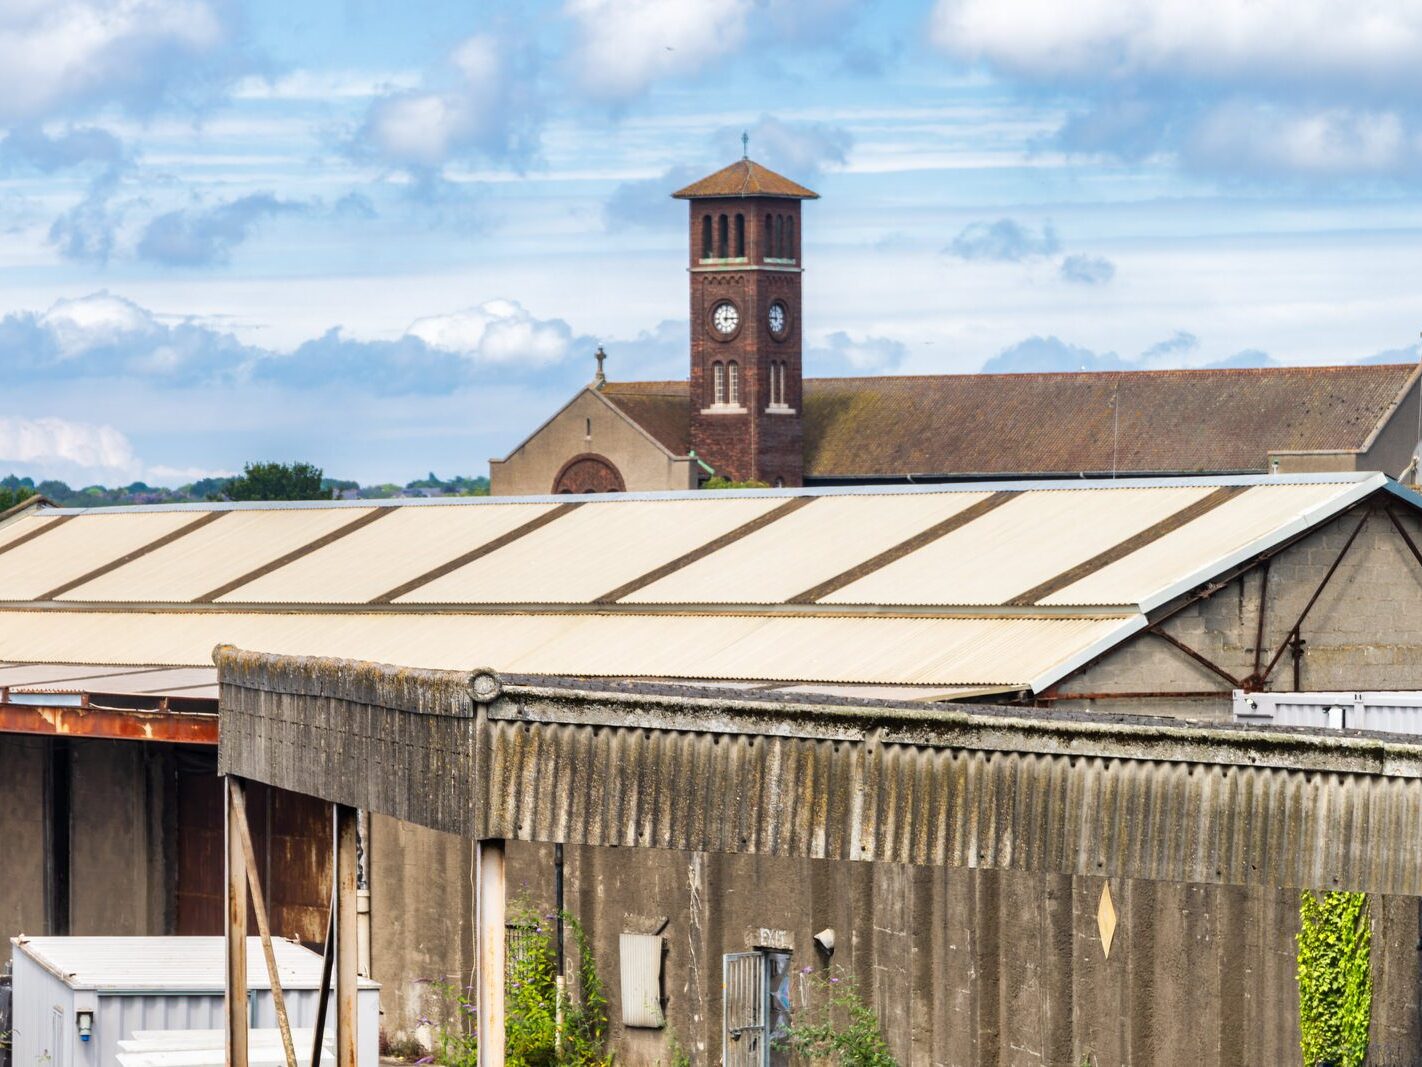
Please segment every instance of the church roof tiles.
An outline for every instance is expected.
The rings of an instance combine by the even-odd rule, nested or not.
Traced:
[[[793,199],[818,199],[817,193],[747,158],[742,158],[734,163],[673,193],[673,198],[690,199],[733,197],[771,197]]]

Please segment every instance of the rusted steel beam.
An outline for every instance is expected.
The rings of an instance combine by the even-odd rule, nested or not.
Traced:
[[[321,984],[318,997],[312,1056],[310,1062],[310,1067],[321,1067],[322,1056],[335,951],[336,897],[336,875],[333,869],[332,878],[329,914],[323,952]]]
[[[215,746],[218,742],[218,715],[212,714],[104,709],[88,707],[39,706],[0,703],[0,733],[12,733],[178,743]]]
[[[268,972],[275,1013],[288,1067],[298,1067],[289,1020],[275,957],[267,911],[246,813],[244,781],[237,777],[229,775],[227,782],[232,819],[238,834],[259,934]]]
[[[1292,646],[1295,650],[1296,660],[1295,674],[1297,679],[1298,672],[1297,657],[1300,653],[1301,644],[1300,639],[1302,626],[1309,613],[1326,588],[1351,547],[1371,516],[1371,509],[1364,512],[1358,524],[1352,532],[1300,613],[1295,623],[1269,662],[1259,681],[1261,686],[1269,677],[1285,651]]]
[[[1217,699],[1230,696],[1228,692],[1221,690],[1204,690],[1200,691],[1134,691],[1112,692],[1045,692],[1036,696],[1033,702],[1040,703],[1073,700],[1100,701],[1128,699],[1132,700],[1181,699]]]
[[[506,966],[505,899],[505,862],[504,841],[499,839],[482,839],[477,842],[477,1024],[479,1029],[478,1067],[503,1067],[505,1060],[505,970]]]
[[[1386,513],[1392,525],[1402,538],[1416,561],[1422,565],[1422,552],[1395,514],[1392,508],[1387,508]]]
[[[232,1067],[248,1067],[248,1009],[247,934],[248,884],[232,792],[227,790],[225,796],[226,911],[225,916],[226,951],[226,978],[225,999],[226,1063]]]
[[[1145,631],[1165,641],[1190,658],[1200,664],[1213,673],[1230,683],[1232,688],[1240,687],[1242,683],[1205,656],[1182,642],[1158,627],[1150,627]]]
[[[336,885],[336,1067],[357,1067],[357,995],[358,973],[357,872],[357,810],[337,803],[334,807],[334,874]]]
[[[1267,600],[1271,559],[1265,559],[1261,568],[1261,579],[1257,617],[1256,637],[1254,647],[1253,667],[1250,676],[1243,680],[1246,688],[1254,689],[1262,685],[1261,672],[1267,613]]]

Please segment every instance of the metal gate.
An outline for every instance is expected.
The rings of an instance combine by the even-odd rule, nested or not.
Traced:
[[[723,1067],[771,1067],[788,1061],[788,1054],[775,1045],[787,1033],[790,1020],[790,952],[760,950],[724,955],[723,960]]]

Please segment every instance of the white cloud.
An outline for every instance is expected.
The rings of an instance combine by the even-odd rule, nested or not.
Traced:
[[[178,65],[212,51],[224,40],[224,26],[214,6],[204,0],[9,0],[0,6],[0,120],[38,119],[69,104],[129,97],[140,99],[160,94]]]
[[[1215,108],[1203,117],[1187,145],[1190,157],[1197,163],[1228,164],[1236,168],[1264,172],[1295,171],[1338,175],[1385,172],[1401,168],[1422,157],[1422,146],[1412,142],[1402,116],[1395,112],[1341,108],[1302,110],[1231,101]]]
[[[152,336],[159,332],[159,326],[147,310],[127,300],[103,291],[80,298],[64,299],[57,302],[37,320],[54,338],[57,357],[63,360],[75,358],[97,348],[105,348]]]
[[[112,426],[72,421],[55,417],[25,418],[0,416],[0,465],[11,464],[16,471],[37,478],[57,478],[82,482],[107,481],[128,482],[141,475],[142,465],[127,437]]]
[[[244,100],[323,101],[335,99],[356,99],[380,96],[395,91],[416,89],[420,83],[418,75],[408,71],[377,74],[354,71],[295,70],[279,76],[251,76],[241,79],[233,88],[231,97]]]
[[[1009,71],[1093,82],[1168,75],[1212,82],[1268,79],[1280,84],[1316,84],[1320,78],[1360,88],[1422,87],[1422,7],[1410,0],[1165,0],[1082,0],[1068,5],[1051,0],[938,0],[932,18],[932,37],[939,47],[961,58],[986,61]]]
[[[455,156],[472,154],[494,159],[526,160],[537,144],[538,110],[530,54],[513,42],[482,32],[466,39],[450,54],[445,87],[395,92],[373,102],[362,131],[362,141],[380,157],[400,166],[435,170]]]
[[[516,301],[494,300],[466,310],[418,319],[409,327],[407,335],[419,339],[432,348],[457,354],[477,363],[500,365],[521,364],[535,366],[554,364],[564,359],[569,353],[573,340],[572,329],[560,319],[537,320]]]
[[[568,0],[563,11],[576,24],[577,37],[572,55],[574,73],[586,93],[608,101],[623,101],[637,96],[658,79],[693,74],[742,46],[747,34],[747,18],[754,6],[752,0]]]

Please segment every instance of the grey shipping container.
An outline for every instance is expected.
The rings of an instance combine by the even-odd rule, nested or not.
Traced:
[[[225,946],[223,937],[13,937],[13,1067],[96,1067],[116,1063],[117,1043],[137,1031],[221,1029],[224,1025]],[[280,981],[293,1028],[314,1027],[321,972],[321,956],[298,944],[278,939],[274,944]],[[264,956],[258,938],[248,939],[248,1014],[252,1027],[272,1028],[277,1025]],[[378,1067],[379,984],[362,978],[358,998],[358,1062],[361,1067]],[[88,1037],[81,1032],[81,1023],[87,1023]]]

